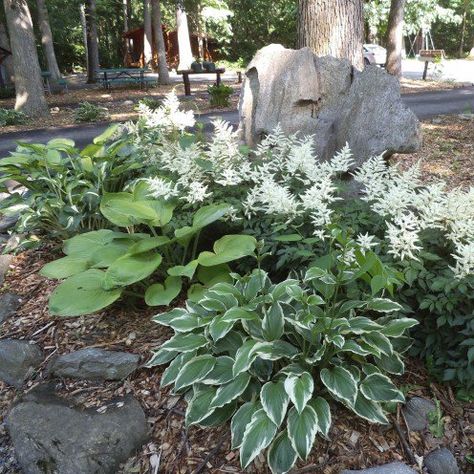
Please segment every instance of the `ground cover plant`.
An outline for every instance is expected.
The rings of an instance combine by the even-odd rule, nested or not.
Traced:
[[[233,92],[233,88],[224,84],[216,85],[216,84],[208,87],[208,92],[210,96],[210,105],[213,106],[225,107],[229,107],[230,104],[229,99]]]
[[[109,112],[105,108],[89,102],[85,101],[80,103],[78,107],[75,110],[74,114],[76,122],[95,122],[105,120]]]
[[[17,125],[24,124],[27,120],[27,116],[23,113],[19,111],[12,109],[8,109],[0,108],[0,126],[4,127],[11,125]]]

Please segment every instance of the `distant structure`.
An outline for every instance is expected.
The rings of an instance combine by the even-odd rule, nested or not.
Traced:
[[[0,87],[5,87],[6,83],[9,82],[7,75],[6,69],[5,68],[2,64],[7,57],[11,56],[11,52],[4,48],[0,47]]]

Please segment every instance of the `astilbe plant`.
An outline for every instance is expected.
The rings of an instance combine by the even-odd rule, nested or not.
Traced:
[[[177,308],[153,318],[157,323],[172,328],[176,334],[156,351],[148,367],[170,363],[161,378],[161,386],[174,385],[173,392],[184,394],[187,401],[186,424],[206,427],[219,425],[231,419],[232,449],[240,448],[241,465],[245,469],[266,447],[269,468],[275,473],[288,472],[298,459],[306,460],[318,434],[326,439],[330,430],[332,404],[338,402],[370,422],[386,424],[388,420],[384,407],[389,403],[404,401],[404,397],[391,380],[390,374],[399,375],[405,370],[401,355],[410,345],[410,339],[403,335],[405,330],[417,324],[416,320],[397,316],[401,306],[384,295],[399,284],[398,275],[382,263],[373,252],[363,250],[336,227],[331,232],[332,252],[319,260],[304,273],[276,284],[271,282],[266,272],[258,268],[245,278],[233,273],[234,283],[219,283],[207,290],[197,304],[187,301],[185,308]]]

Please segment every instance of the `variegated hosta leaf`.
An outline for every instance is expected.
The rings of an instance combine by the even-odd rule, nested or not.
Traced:
[[[340,399],[347,401],[349,405],[353,405],[355,403],[357,394],[357,385],[352,373],[342,367],[333,367],[333,368],[321,370],[320,375],[322,382],[330,392]]]
[[[284,358],[290,359],[299,354],[299,350],[294,346],[286,341],[280,340],[269,342],[262,342],[255,345],[251,352],[252,355],[256,355],[266,360],[278,360]]]
[[[282,306],[278,303],[274,303],[266,312],[263,319],[262,327],[266,341],[273,341],[279,339],[283,334],[285,321]]]
[[[273,474],[286,474],[294,465],[297,458],[297,454],[292,445],[288,436],[287,429],[278,434],[272,443],[268,451],[267,462]]]
[[[318,431],[325,437],[327,437],[331,426],[332,422],[330,407],[328,403],[325,399],[321,397],[317,397],[317,398],[310,400],[309,404],[314,410],[317,416],[318,422]]]
[[[184,308],[175,308],[168,312],[161,313],[153,317],[151,320],[161,325],[169,326],[170,322],[174,320],[179,318],[184,317],[190,313]]]
[[[267,382],[262,388],[260,394],[260,398],[263,408],[271,420],[279,427],[283,421],[284,417],[285,417],[289,401],[289,397],[285,390],[284,381],[279,381],[277,382]]]
[[[237,406],[237,402],[233,401],[225,406],[213,409],[210,415],[199,422],[199,426],[206,427],[210,427],[219,426],[227,422],[231,418],[235,411]]]
[[[390,337],[398,337],[402,336],[405,331],[410,328],[420,323],[416,319],[408,318],[399,318],[391,321],[383,327],[382,332],[385,336]]]
[[[284,383],[284,387],[290,399],[295,406],[298,413],[301,413],[310,399],[314,389],[314,382],[312,376],[307,372],[305,372],[298,376],[288,376]]]
[[[183,315],[173,319],[167,325],[177,332],[184,332],[182,333],[190,332],[206,324],[202,322],[202,318],[200,318],[196,315],[191,313],[187,313]]]
[[[378,403],[372,401],[367,399],[361,392],[359,392],[356,401],[353,406],[349,406],[356,414],[369,421],[374,423],[387,424],[389,423],[382,409]]]
[[[381,355],[375,358],[376,365],[383,370],[391,374],[398,375],[403,375],[405,366],[403,362],[397,353],[394,353],[390,356]]]
[[[314,443],[318,428],[318,421],[316,413],[310,405],[307,405],[299,414],[294,407],[289,411],[287,425],[288,423],[288,435],[294,449],[302,460],[306,460]]]
[[[212,407],[217,408],[221,407],[226,405],[240,396],[245,390],[249,384],[250,380],[250,375],[246,373],[242,373],[229,383],[218,388],[215,397],[212,402]]]
[[[159,351],[155,351],[151,359],[146,363],[145,367],[150,368],[161,365],[165,364],[173,360],[179,353],[175,351],[157,350]]]
[[[245,430],[247,426],[250,422],[254,413],[261,408],[260,404],[256,401],[251,401],[242,405],[233,416],[231,424],[231,449],[236,449],[240,447],[244,436]]]
[[[161,387],[167,386],[175,382],[179,372],[183,366],[195,356],[195,352],[183,353],[179,355],[174,359],[163,373],[161,379]]]
[[[175,385],[175,390],[180,390],[180,389],[201,381],[212,371],[216,363],[216,359],[210,355],[202,355],[193,358],[183,365],[176,378]]]
[[[393,347],[388,338],[379,332],[374,332],[372,333],[361,335],[361,339],[370,346],[379,350],[383,354],[390,357],[393,353]]]
[[[233,368],[233,373],[234,377],[247,370],[248,370],[257,356],[258,355],[254,353],[252,356],[252,352],[254,348],[258,343],[257,341],[252,339],[247,339],[237,351]]]
[[[393,312],[402,310],[404,308],[400,304],[388,299],[382,298],[375,298],[369,301],[367,305],[367,309],[372,310],[379,312]]]
[[[241,466],[245,469],[254,460],[256,456],[270,444],[275,436],[278,427],[272,422],[263,409],[261,409],[253,414],[251,421],[246,427],[241,447],[240,448],[240,456]]]
[[[216,391],[216,387],[203,387],[196,391],[195,390],[193,397],[187,407],[185,419],[186,426],[197,424],[209,416],[215,410],[210,407],[212,399],[214,398]]]
[[[214,341],[218,341],[224,337],[231,331],[236,321],[228,321],[224,319],[224,315],[220,315],[215,317],[212,321],[209,326],[209,331],[211,336]]]
[[[379,324],[366,317],[362,316],[358,316],[350,319],[349,322],[351,328],[343,332],[348,332],[359,335],[361,334],[370,333],[375,331],[379,331],[384,327]]]
[[[200,334],[188,333],[190,334],[176,334],[169,340],[162,345],[159,349],[171,351],[187,352],[191,352],[206,345],[208,342],[204,335]]]
[[[404,402],[405,398],[402,392],[400,392],[387,376],[380,374],[373,374],[365,378],[360,385],[360,390],[367,399],[377,402]]]
[[[216,358],[216,363],[214,367],[210,373],[206,377],[200,381],[200,383],[210,385],[221,385],[225,384],[229,382],[234,378],[233,375],[232,368],[235,360],[228,356],[222,356]]]

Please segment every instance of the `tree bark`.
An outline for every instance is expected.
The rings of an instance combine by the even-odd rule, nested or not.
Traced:
[[[364,36],[363,13],[363,0],[299,0],[298,11],[298,47],[310,47],[318,56],[330,56],[348,59],[352,65],[360,69],[363,69],[363,40]]]
[[[166,57],[166,50],[162,27],[161,7],[160,0],[152,0],[152,22],[154,34],[155,44],[158,60],[157,69],[158,67],[158,82],[161,84],[171,84]]]
[[[176,18],[178,39],[179,61],[178,70],[183,70],[190,69],[193,59],[189,33],[188,22],[183,0],[176,0]]]
[[[130,21],[129,14],[130,10],[129,5],[129,0],[122,0],[122,5],[124,32],[127,32],[129,29]]]
[[[12,56],[8,56],[8,57],[4,59],[1,65],[3,68],[4,73],[2,76],[3,81],[7,84],[12,84],[14,81],[14,73],[13,60]],[[1,47],[11,52],[11,48],[6,26],[0,19],[0,47]]]
[[[152,65],[153,61],[153,50],[152,46],[153,42],[152,35],[152,30],[151,7],[151,0],[144,0],[144,60],[145,66]]]
[[[97,79],[97,71],[99,67],[99,61],[98,38],[96,16],[96,0],[87,0],[85,6],[84,12],[85,12],[87,43],[87,83],[95,83]]]
[[[45,97],[41,71],[38,59],[31,15],[26,0],[4,0],[4,5],[13,56],[13,61],[15,76],[15,85],[16,95],[15,110],[19,110],[32,117],[49,116],[49,109]]]
[[[49,16],[45,0],[36,0],[38,13],[38,21],[41,34],[41,40],[46,59],[48,70],[50,72],[52,80],[59,80],[61,76],[55,53],[52,33],[49,20]]]
[[[467,13],[469,4],[469,0],[464,0],[464,4],[462,20],[461,35],[459,50],[459,58],[462,58],[464,53],[464,47],[466,28]]]
[[[387,50],[387,55],[386,68],[387,72],[397,77],[401,77],[402,73],[402,59],[403,35],[403,26],[404,12],[406,0],[391,0],[391,6],[388,21],[386,40]]]
[[[85,12],[85,5],[81,3],[80,8],[80,16],[82,28],[83,36],[83,40],[86,59],[86,70],[89,71],[89,58],[88,49],[87,28],[87,24]]]

